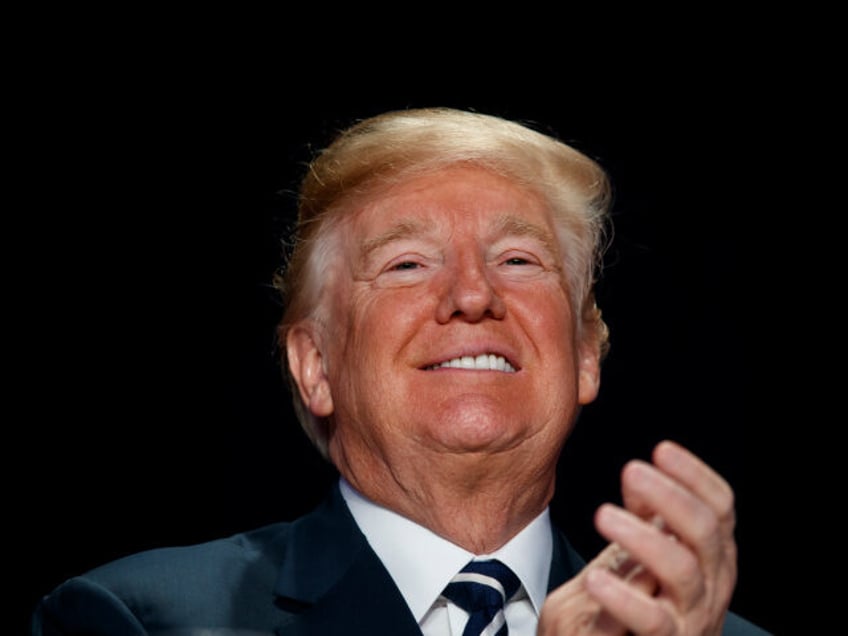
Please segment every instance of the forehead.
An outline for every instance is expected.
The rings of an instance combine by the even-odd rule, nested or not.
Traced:
[[[518,219],[552,229],[553,220],[552,215],[540,196],[511,179],[477,167],[457,166],[414,177],[376,192],[360,203],[350,217],[352,234],[361,239],[395,226],[402,227],[404,232],[435,230],[446,224],[460,223],[504,227],[503,218]]]

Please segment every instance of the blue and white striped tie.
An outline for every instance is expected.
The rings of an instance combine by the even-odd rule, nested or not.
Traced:
[[[507,636],[508,632],[504,612],[505,603],[515,595],[520,586],[520,580],[506,565],[496,559],[483,561],[472,561],[455,576],[443,592],[444,596],[469,613],[469,618],[462,636]]]

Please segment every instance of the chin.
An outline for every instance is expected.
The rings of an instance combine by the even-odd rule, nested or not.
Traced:
[[[498,410],[473,408],[454,409],[443,417],[438,417],[428,425],[428,436],[436,440],[438,445],[449,450],[461,452],[471,452],[504,450],[513,447],[530,434],[529,427],[523,424],[519,417],[506,415],[503,409]]]

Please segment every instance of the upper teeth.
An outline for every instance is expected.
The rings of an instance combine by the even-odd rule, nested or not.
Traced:
[[[435,369],[447,367],[464,369],[487,370],[497,370],[511,373],[515,371],[514,367],[502,356],[491,354],[483,354],[476,356],[464,356],[445,361],[441,363],[430,366],[429,369]]]

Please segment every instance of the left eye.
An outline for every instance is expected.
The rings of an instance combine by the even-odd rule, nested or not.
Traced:
[[[507,265],[524,265],[529,264],[529,261],[523,258],[517,257],[512,257],[503,262]]]

